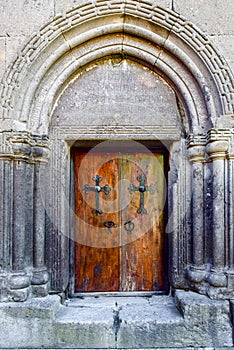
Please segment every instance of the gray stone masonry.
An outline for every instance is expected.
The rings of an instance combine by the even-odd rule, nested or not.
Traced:
[[[23,303],[2,303],[0,309],[0,328],[5,330],[1,333],[0,342],[0,348],[26,348],[85,349],[158,349],[203,348],[214,349],[215,345],[232,349],[232,334],[229,301],[215,301],[192,292],[177,291],[175,297],[165,296],[139,297],[90,297],[67,300],[62,306],[58,296],[48,296],[44,298],[30,299]]]

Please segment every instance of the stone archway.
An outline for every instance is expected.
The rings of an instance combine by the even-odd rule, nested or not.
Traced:
[[[124,7],[114,1],[102,1],[97,4],[85,3],[68,12],[65,17],[56,18],[40,30],[23,49],[4,79],[2,86],[3,105],[1,117],[2,133],[2,167],[13,186],[4,192],[3,198],[7,209],[2,213],[4,225],[4,250],[2,299],[25,300],[30,291],[40,296],[48,294],[48,267],[52,276],[52,291],[65,291],[68,283],[67,234],[63,235],[68,229],[64,209],[69,189],[66,185],[69,174],[66,170],[68,162],[67,149],[76,139],[96,138],[97,125],[85,130],[56,127],[50,129],[51,117],[59,97],[84,67],[106,57],[115,56],[139,62],[155,72],[172,87],[180,100],[185,112],[185,136],[178,141],[169,136],[169,140],[174,141],[171,150],[171,171],[169,189],[171,220],[171,283],[173,288],[190,288],[215,298],[226,298],[233,295],[233,249],[231,244],[233,232],[232,213],[232,159],[232,130],[229,126],[233,111],[233,85],[231,73],[225,62],[204,34],[176,13],[155,6],[151,3],[140,2],[135,5],[130,1],[125,2]],[[56,188],[52,190],[55,206],[51,220],[45,217],[44,206],[38,191],[38,183],[49,157],[53,170],[60,170]],[[115,128],[108,124],[102,133],[104,138],[111,137],[114,129],[116,137],[132,137],[137,134],[142,139],[149,137],[149,130],[143,130],[140,123],[137,128],[130,125],[127,134],[121,126]],[[162,136],[156,127],[150,131],[156,139]],[[51,258],[45,263],[44,244]],[[28,245],[33,252],[25,255],[25,249]],[[27,180],[23,175],[27,172]],[[9,242],[12,247],[9,251]]]

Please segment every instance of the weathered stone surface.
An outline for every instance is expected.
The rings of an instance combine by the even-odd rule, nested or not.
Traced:
[[[94,348],[105,349],[173,349],[176,345],[176,349],[216,349],[221,346],[232,347],[232,335],[229,314],[229,302],[222,302],[210,301],[207,297],[201,296],[195,293],[177,292],[176,299],[182,314],[176,308],[172,298],[167,296],[139,297],[90,297],[68,301],[64,306],[60,305],[58,296],[49,296],[45,298],[32,299],[21,304],[11,303],[5,303],[0,306],[0,326],[4,328],[4,333],[0,340],[0,347],[14,348],[27,347],[30,338],[30,348],[57,348],[90,349]],[[7,337],[7,334],[15,334],[15,337]]]
[[[233,42],[234,44],[234,34],[228,34],[230,35],[224,34],[226,35],[219,35],[215,34],[211,36],[211,39],[214,43],[220,50],[233,72],[234,70],[234,47]]]
[[[53,320],[56,314],[61,307],[60,300],[60,296],[48,296],[45,298],[35,298],[29,299],[23,303],[16,303],[12,302],[0,304],[0,319],[6,317],[18,318],[23,319],[30,319],[37,318],[44,319]]]
[[[182,347],[176,348],[172,347],[174,348],[170,348],[170,350],[226,350],[230,349],[230,350],[234,349],[232,347],[230,348],[224,347],[226,348],[214,347],[216,348],[210,347],[195,347],[197,348],[191,347]],[[168,350],[168,348],[164,348],[160,347],[161,348],[157,348],[153,347],[155,348],[138,348],[140,349],[132,348],[125,348],[125,350]],[[68,349],[67,347],[67,350],[81,350],[77,348]],[[48,348],[49,349],[44,348],[42,349],[47,350],[56,350],[58,349],[54,349]],[[16,348],[18,349],[13,349],[16,350],[23,350],[25,349]],[[109,348],[109,350],[114,350],[117,348]],[[97,348],[90,349],[88,350],[97,350]],[[39,350],[37,349],[30,349],[33,350]],[[0,349],[3,350],[8,350],[6,349]]]
[[[0,79],[1,79],[3,72],[4,74],[6,63],[6,55],[5,51],[6,47],[6,38],[4,37],[0,37]]]
[[[234,30],[233,23],[234,11],[233,0],[228,0],[224,2],[220,0],[174,0],[174,7],[175,11],[181,14],[189,20],[190,20],[204,31],[210,34],[233,34]]]
[[[26,301],[29,295],[29,291],[28,288],[23,288],[25,289],[15,289],[10,291],[9,296],[13,301],[18,302],[22,302]]]
[[[28,277],[23,275],[18,275],[14,276],[14,274],[10,279],[9,284],[10,288],[14,290],[15,289],[20,289],[28,287],[30,283]]]
[[[40,27],[44,23],[49,20],[50,16],[53,16],[54,12],[54,6],[53,1],[47,0],[42,1],[44,2],[38,0],[34,1],[29,1],[19,0],[16,2],[12,0],[7,1],[3,0],[0,4],[1,21],[0,24],[0,34],[9,36],[24,35],[30,35],[34,31]]]
[[[69,85],[61,97],[54,112],[53,121],[54,126],[83,125],[152,125],[177,126],[180,118],[176,98],[174,92],[171,88],[162,78],[145,67],[128,60],[113,59],[93,65],[82,72],[75,81]]]
[[[32,37],[2,85],[1,95],[3,116],[16,119],[17,130],[27,129],[34,133],[49,133],[52,145],[51,172],[48,171],[51,215],[47,221],[51,220],[45,231],[43,208],[35,198],[39,186],[32,180],[37,171],[30,171],[43,155],[40,147],[33,148],[30,142],[10,142],[9,137],[1,136],[1,156],[8,160],[0,167],[0,191],[1,201],[0,220],[1,236],[0,242],[1,300],[23,301],[29,296],[48,294],[47,276],[34,276],[35,268],[44,267],[44,235],[46,231],[47,263],[52,275],[52,290],[66,292],[69,277],[68,216],[64,203],[70,201],[69,146],[78,139],[101,139],[114,137],[155,140],[163,135],[170,145],[170,174],[168,204],[173,224],[170,237],[171,259],[168,263],[172,288],[190,288],[215,298],[233,298],[233,191],[233,160],[234,130],[215,130],[217,118],[219,127],[223,128],[222,120],[232,121],[233,109],[232,101],[233,79],[227,66],[208,38],[213,38],[229,61],[233,63],[233,1],[210,0],[124,1],[115,0],[23,1],[16,2],[3,0],[0,5],[0,68],[2,72],[14,59],[20,46],[35,31],[41,30]],[[33,299],[32,304],[3,304],[0,310],[0,329],[4,329],[0,342],[0,347],[27,347],[30,339],[30,347],[53,347],[146,348],[201,347],[233,346],[229,302],[212,301],[205,297],[192,293],[176,292],[177,306],[182,314],[176,309],[171,298],[112,299],[83,299],[61,306],[57,298],[45,298],[45,304]],[[217,139],[227,145],[221,154],[208,148],[203,160],[191,169],[185,150],[185,137],[190,133],[207,134],[205,141],[208,145],[212,136],[208,134],[211,127]],[[99,58],[115,54],[125,59],[116,65],[101,65]],[[49,26],[42,27],[54,14],[83,4],[88,5],[53,19]],[[13,267],[16,271],[25,273],[27,282],[21,279],[10,281],[8,277]],[[52,125],[50,119],[54,101],[64,89]],[[154,6],[172,7],[172,2],[177,13],[158,9]],[[208,37],[184,19],[180,15],[199,25]],[[77,47],[78,40],[88,39],[88,34],[95,38]],[[132,55],[137,62],[144,62],[144,68],[126,58]],[[83,58],[90,55],[95,62],[92,66]],[[204,202],[204,195],[212,195],[212,200]],[[121,16],[126,7],[130,16]],[[85,17],[84,26],[76,27]],[[178,109],[181,119],[177,129]],[[112,33],[116,25],[120,34]],[[7,129],[12,131],[12,125],[8,122]],[[193,216],[190,209],[192,194]],[[107,21],[109,31],[104,34]],[[199,230],[203,222],[206,230]],[[111,12],[113,16],[101,17]],[[84,30],[85,36],[78,36]],[[63,72],[69,73],[64,79]],[[227,121],[225,127],[231,128]],[[118,14],[114,16],[116,7]]]
[[[220,347],[224,346],[231,347],[232,345],[232,328],[230,314],[230,305],[228,301],[214,301],[204,296],[192,292],[176,291],[175,301],[178,308],[184,317],[185,323],[189,322],[190,326],[190,331],[193,331],[193,336],[196,342],[195,346],[203,346],[201,345]]]
[[[15,36],[6,36],[6,69],[14,61],[25,43],[26,39],[26,36],[24,35],[19,35]]]
[[[48,295],[49,291],[49,286],[46,282],[46,284],[38,285],[32,285],[32,292],[33,296],[38,297],[44,297]]]

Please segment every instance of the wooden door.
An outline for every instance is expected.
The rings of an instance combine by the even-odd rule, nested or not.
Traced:
[[[162,153],[122,151],[118,152],[87,152],[75,148],[72,153],[74,162],[75,176],[75,211],[76,215],[75,236],[75,292],[148,291],[160,291],[165,289],[164,246],[164,191],[165,187],[164,174],[164,157]]]

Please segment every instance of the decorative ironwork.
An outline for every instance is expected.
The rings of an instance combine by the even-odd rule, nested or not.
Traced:
[[[94,209],[93,210],[93,214],[97,215],[97,216],[102,214],[102,211],[99,206],[99,193],[102,192],[106,195],[110,194],[111,188],[107,183],[106,185],[101,187],[100,184],[101,180],[102,182],[102,177],[98,175],[96,175],[91,179],[95,182],[95,186],[91,186],[88,184],[85,185],[83,189],[84,192],[85,190],[85,193],[94,192],[95,192],[95,204],[96,208]]]
[[[135,224],[130,220],[129,220],[125,222],[124,225],[124,229],[128,232],[132,232],[134,230],[135,226]]]
[[[140,182],[140,186],[136,186],[133,184],[132,183],[128,189],[131,192],[139,191],[140,193],[140,206],[137,210],[137,213],[143,215],[143,214],[147,214],[147,211],[145,207],[143,206],[145,205],[144,192],[148,191],[152,194],[155,192],[156,188],[153,184],[149,186],[145,185],[147,180],[146,176],[144,174],[140,174],[142,175],[137,176],[137,181]]]
[[[112,231],[111,233],[111,228],[114,228],[112,227],[116,228],[117,226],[114,222],[109,220],[109,221],[104,222],[104,226],[108,228],[108,231],[111,235]]]

